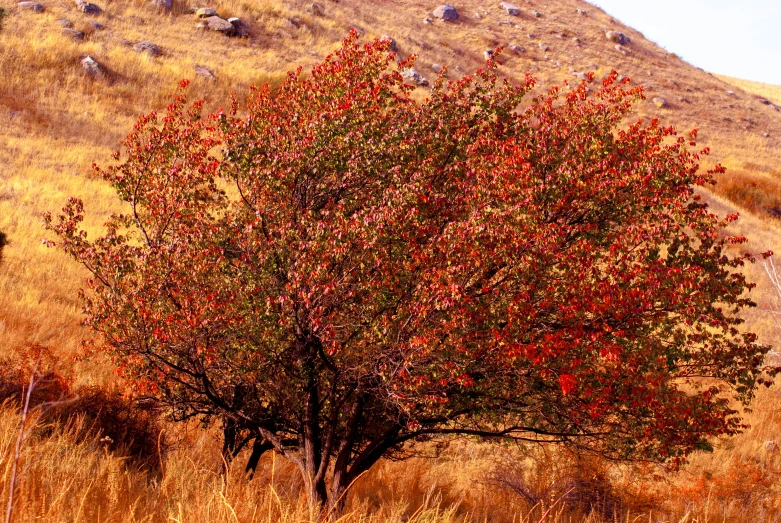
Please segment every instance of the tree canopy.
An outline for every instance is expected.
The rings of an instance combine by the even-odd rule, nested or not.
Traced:
[[[84,204],[72,198],[61,214],[45,217],[60,246],[93,273],[83,294],[87,321],[141,393],[161,401],[175,418],[225,418],[238,446],[254,438],[258,450],[271,449],[300,466],[312,503],[337,504],[351,482],[385,455],[400,455],[415,441],[454,435],[570,444],[613,458],[678,462],[712,436],[735,433],[743,427],[732,401],[747,403],[763,377],[761,365],[768,349],[739,327],[751,286],[738,269],[751,256],[735,254],[730,245],[746,241],[722,230],[737,217],[717,218],[694,192],[694,187],[712,183],[715,171],[700,171],[694,140],[654,121],[628,123],[632,105],[643,93],[612,74],[592,93],[585,83],[532,97],[533,79],[517,86],[499,80],[495,61],[455,82],[440,75],[425,101],[418,100],[400,74],[413,60],[396,62],[386,40],[359,45],[355,33],[309,74],[293,71],[277,92],[260,87],[226,113],[203,117],[201,103],[189,104],[181,90],[163,115],[142,116],[112,167],[99,171],[130,209],[108,220],[106,233],[93,241],[80,228]]]

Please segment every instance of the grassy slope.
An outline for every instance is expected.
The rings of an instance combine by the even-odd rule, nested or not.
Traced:
[[[647,86],[649,100],[637,106],[639,116],[657,116],[684,129],[698,126],[703,142],[713,148],[713,158],[731,169],[710,199],[719,211],[736,207],[754,212],[738,226],[753,239],[750,250],[781,249],[776,223],[765,214],[768,208],[781,207],[780,171],[775,163],[781,149],[781,113],[759,102],[757,94],[777,101],[778,89],[717,77],[688,65],[587,3],[575,0],[523,1],[523,17],[507,17],[491,1],[465,0],[456,3],[462,17],[458,23],[425,25],[422,20],[435,2],[412,0],[343,1],[325,3],[325,17],[310,16],[301,1],[246,0],[211,4],[227,16],[239,15],[250,24],[252,37],[241,41],[197,32],[186,2],[175,1],[172,14],[158,14],[143,0],[107,0],[99,3],[105,12],[96,18],[79,14],[69,2],[44,1],[47,11],[39,14],[18,10],[14,0],[0,0],[7,14],[0,37],[0,227],[11,239],[0,271],[0,347],[10,352],[32,341],[53,345],[65,356],[74,354],[82,336],[75,293],[84,274],[62,255],[42,247],[41,211],[58,209],[70,194],[84,198],[94,228],[110,213],[119,210],[110,190],[91,176],[91,162],[108,163],[110,153],[140,113],[165,106],[168,94],[183,76],[193,78],[195,64],[207,66],[217,74],[217,82],[196,78],[191,89],[214,109],[225,103],[228,93],[267,81],[278,82],[294,66],[306,67],[327,54],[353,25],[370,37],[391,34],[398,42],[400,54],[419,53],[418,70],[432,78],[431,63],[447,64],[452,78],[481,66],[482,50],[516,42],[527,50],[519,55],[504,52],[504,73],[515,81],[530,70],[544,87],[574,79],[571,71],[595,70],[599,77],[614,68]],[[779,393],[773,388],[763,394],[750,420],[754,428],[742,437],[717,445],[717,454],[697,456],[683,474],[644,486],[683,516],[686,500],[704,501],[714,491],[713,506],[739,514],[738,504],[758,511],[779,495],[779,488],[767,482],[775,478],[775,457],[763,451],[763,445],[781,426],[772,405]],[[430,485],[451,485],[443,491],[447,502],[459,501],[475,513],[493,505],[506,514],[505,498],[479,486],[497,458],[489,452],[475,448],[451,458],[459,465],[388,464],[358,487],[363,496],[387,507],[396,490],[416,502]],[[201,485],[205,493],[196,500],[174,489],[139,487],[137,502],[115,496],[91,498],[87,477],[69,488],[95,503],[103,503],[120,513],[136,502],[163,518],[181,502],[190,511],[223,510],[218,482]],[[80,382],[103,381],[109,376],[106,365],[74,364],[73,372]],[[80,70],[79,59],[89,53],[111,72],[106,80],[90,80]],[[756,310],[749,319],[766,341],[776,341],[776,330],[768,314]],[[762,309],[775,306],[760,265],[747,270],[760,285],[757,295]],[[620,54],[602,34],[607,29],[619,29],[632,38],[629,55]],[[164,54],[156,59],[135,53],[124,43],[148,40],[161,46]],[[83,42],[74,42],[60,34],[56,19],[67,18],[88,35]],[[162,484],[179,481],[181,489],[193,474],[177,464],[168,471]],[[51,488],[47,496],[65,495],[61,481],[52,476],[49,485],[26,491],[31,497]],[[659,110],[649,98],[664,97],[671,107]],[[96,470],[119,464],[96,457]],[[67,477],[69,464],[64,461],[52,467]],[[240,491],[240,503],[248,503],[255,494]],[[298,16],[304,25],[296,29],[286,20]],[[93,30],[88,21],[97,20],[105,29]],[[529,10],[538,9],[544,16],[533,19]],[[704,522],[705,504],[695,506]],[[227,511],[213,520],[231,520]],[[588,9],[588,16],[577,15],[576,9]],[[139,483],[143,478],[121,471]],[[62,514],[73,514],[76,509],[62,509]]]

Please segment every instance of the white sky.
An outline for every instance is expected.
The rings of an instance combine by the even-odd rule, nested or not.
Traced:
[[[713,73],[722,74],[745,79],[781,85],[781,0],[588,0],[625,24],[641,32],[647,38],[692,64]]]

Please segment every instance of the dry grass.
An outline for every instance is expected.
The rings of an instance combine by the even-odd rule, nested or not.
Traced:
[[[323,18],[305,13],[303,0],[244,0],[212,2],[221,14],[241,17],[251,26],[252,38],[241,40],[196,32],[187,1],[175,0],[172,14],[158,14],[143,0],[97,0],[105,12],[95,18],[79,14],[69,2],[44,1],[47,9],[42,15],[17,9],[15,0],[0,0],[6,15],[0,35],[0,227],[10,237],[0,269],[0,350],[10,352],[33,342],[51,345],[65,361],[78,352],[79,341],[90,334],[81,329],[76,292],[84,273],[61,253],[41,247],[41,211],[58,209],[71,194],[84,199],[93,232],[109,214],[120,210],[111,189],[91,175],[91,162],[104,163],[140,113],[162,108],[181,77],[193,78],[192,96],[206,99],[209,110],[225,105],[229,92],[243,92],[249,84],[279,83],[290,68],[309,66],[335,48],[351,26],[371,37],[393,35],[402,54],[419,53],[418,70],[432,78],[431,63],[448,64],[451,78],[481,66],[483,49],[514,43],[527,48],[522,54],[503,52],[504,74],[515,81],[530,70],[544,87],[574,78],[571,71],[596,70],[598,78],[614,68],[648,87],[647,97],[662,96],[671,107],[659,110],[649,100],[637,106],[639,116],[656,116],[683,129],[699,127],[703,144],[713,147],[712,161],[721,161],[730,169],[709,199],[719,212],[748,211],[737,227],[750,238],[749,251],[781,250],[775,209],[781,210],[781,173],[777,163],[781,146],[781,114],[756,100],[758,95],[781,104],[781,88],[710,75],[681,61],[595,8],[578,0],[533,1],[522,6],[541,10],[543,18],[511,18],[482,0],[460,0],[458,24],[422,23],[433,3],[420,0],[388,0],[327,2]],[[764,444],[781,433],[777,387],[763,392],[747,419],[753,428],[744,435],[717,443],[715,454],[698,454],[680,474],[654,476],[661,471],[609,466],[557,451],[505,449],[472,443],[455,444],[439,459],[381,464],[356,485],[345,521],[538,521],[574,480],[593,496],[557,504],[544,521],[605,521],[604,503],[609,500],[619,521],[779,521],[779,454],[766,451]],[[235,471],[219,477],[219,454],[212,432],[188,428],[178,449],[160,456],[160,471],[141,470],[100,443],[97,435],[85,439],[78,419],[67,426],[41,428],[24,449],[17,521],[310,521],[294,473],[278,461],[265,460],[255,480],[247,482]],[[767,309],[777,307],[761,266],[747,267],[749,277],[761,284],[754,294],[761,307],[746,317],[765,342],[778,342],[778,329]],[[5,490],[18,417],[13,407],[0,408],[0,452]],[[111,380],[110,365],[96,359],[72,363],[69,372],[78,384],[99,384]],[[603,28],[620,29],[632,38],[629,55],[623,55],[604,39]],[[91,79],[80,70],[79,58],[91,55],[109,71],[105,79]],[[164,49],[161,57],[140,56],[125,44],[149,40]],[[86,33],[85,41],[75,42],[63,36],[56,20],[64,18]],[[535,505],[496,478],[542,495],[543,505]],[[194,76],[195,64],[214,70],[216,82]],[[602,500],[602,509],[593,512],[587,500]],[[95,30],[88,22],[97,20],[105,29]],[[287,21],[298,16],[298,28]]]

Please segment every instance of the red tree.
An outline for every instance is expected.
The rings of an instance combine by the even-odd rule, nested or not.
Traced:
[[[79,229],[83,204],[73,198],[60,216],[46,218],[61,246],[94,274],[83,295],[88,324],[103,335],[106,347],[143,391],[167,405],[175,419],[218,416],[227,420],[228,449],[254,439],[256,453],[269,448],[300,466],[312,503],[337,504],[351,482],[385,455],[402,453],[412,442],[453,434],[538,442],[564,442],[614,458],[677,461],[715,435],[736,433],[743,426],[730,400],[749,401],[762,378],[761,365],[767,348],[737,329],[750,285],[736,269],[749,257],[728,255],[728,245],[746,240],[719,233],[734,217],[719,221],[695,195],[692,186],[713,183],[713,172],[700,172],[688,140],[656,122],[621,125],[641,91],[611,77],[592,95],[583,84],[562,95],[557,88],[526,104],[532,79],[519,86],[497,82],[494,64],[454,83],[439,78],[426,101],[415,101],[399,73],[410,61],[395,64],[385,41],[359,46],[354,34],[308,76],[293,72],[277,94],[263,88],[252,93],[244,110],[204,118],[179,95],[160,119],[154,113],[141,119],[126,141],[121,163],[101,172],[131,211],[110,218],[105,235],[91,242]]]

